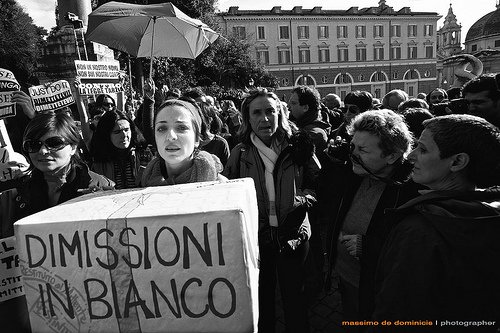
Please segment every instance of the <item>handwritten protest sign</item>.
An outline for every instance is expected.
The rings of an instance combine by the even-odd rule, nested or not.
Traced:
[[[59,81],[43,85],[35,86],[29,88],[29,93],[32,100],[35,111],[38,112],[50,110],[55,110],[74,103],[74,99],[71,92],[71,88],[68,82],[64,80],[59,80]]]
[[[18,254],[16,250],[16,242],[15,237],[10,237],[8,238],[0,239],[0,302],[24,295],[25,293],[23,286]]]
[[[85,61],[75,60],[75,64],[77,75],[81,80],[81,83],[78,88],[81,95],[104,94],[110,94],[120,92],[124,90],[119,78],[120,74],[119,62],[117,61],[108,62],[90,61]]]
[[[11,101],[13,92],[19,90],[20,86],[16,79],[11,71],[1,68],[0,69],[0,119],[16,115],[15,114],[15,103]]]
[[[258,281],[257,206],[254,185],[250,178],[222,183],[203,183],[98,193],[81,197],[18,221],[15,225],[31,325],[39,331],[70,332],[124,332],[255,332],[257,328],[257,285]]]

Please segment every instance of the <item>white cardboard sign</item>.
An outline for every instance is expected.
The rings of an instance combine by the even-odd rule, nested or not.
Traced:
[[[12,72],[6,69],[0,68],[0,119],[13,116],[15,115],[15,103],[11,101],[13,92],[19,90],[20,86]]]
[[[68,82],[64,80],[60,80],[55,82],[43,85],[35,86],[29,88],[29,93],[33,103],[34,108],[36,112],[40,112],[50,110],[55,110],[69,105],[75,102],[71,92],[71,88]]]
[[[78,88],[81,95],[106,94],[113,94],[119,92],[124,91],[123,85],[120,82],[120,69],[118,61],[105,62],[99,61],[85,61],[75,60],[75,64],[77,75],[81,80],[81,83]]]
[[[258,283],[257,206],[254,185],[250,178],[222,183],[200,183],[98,193],[81,197],[18,221],[15,226],[31,324],[33,331],[58,331],[62,326],[68,332],[255,332],[257,328],[258,309],[257,292]]]
[[[0,239],[0,302],[24,295],[24,287],[22,281],[21,271],[19,265],[19,260],[18,253],[16,249],[16,241],[14,236],[2,239]]]

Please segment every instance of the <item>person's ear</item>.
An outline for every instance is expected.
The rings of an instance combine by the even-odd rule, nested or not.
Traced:
[[[450,171],[455,172],[457,172],[465,169],[468,165],[470,161],[470,156],[466,153],[458,153],[453,156],[451,162]]]
[[[394,163],[402,157],[402,154],[400,153],[392,153],[390,154],[385,156],[387,164],[390,165],[394,164]]]

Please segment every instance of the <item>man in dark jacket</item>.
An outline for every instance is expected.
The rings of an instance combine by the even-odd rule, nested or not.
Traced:
[[[290,110],[290,119],[296,124],[298,128],[307,132],[311,136],[316,148],[316,152],[321,152],[326,148],[328,136],[330,132],[330,125],[322,119],[320,105],[320,95],[316,89],[306,86],[298,86],[292,90],[292,93],[288,103],[288,106]],[[321,156],[319,155],[320,160],[321,162]]]
[[[369,319],[373,309],[374,295],[373,286],[376,266],[381,248],[389,230],[383,220],[384,209],[397,207],[418,194],[415,184],[408,181],[411,165],[404,159],[411,146],[412,137],[402,117],[389,110],[375,110],[365,112],[357,116],[347,129],[352,136],[350,160],[352,164],[336,162],[327,165],[322,169],[318,183],[318,195],[321,223],[328,226],[327,249],[329,260],[329,269],[327,273],[330,278],[333,268],[339,276],[342,301],[345,320]]]

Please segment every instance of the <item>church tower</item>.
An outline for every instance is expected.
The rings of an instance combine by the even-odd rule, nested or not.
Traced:
[[[447,15],[445,18],[443,27],[437,31],[438,43],[438,55],[442,58],[446,58],[451,56],[462,52],[461,41],[461,25],[457,23],[457,19],[453,11],[451,3]]]

